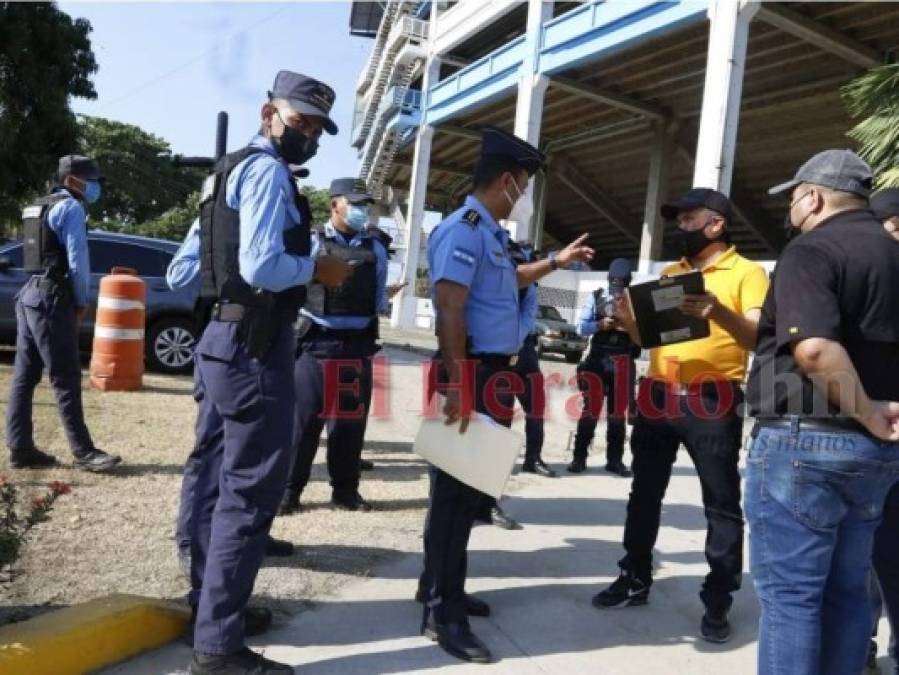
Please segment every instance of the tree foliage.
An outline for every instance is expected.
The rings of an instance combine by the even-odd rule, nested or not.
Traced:
[[[98,117],[79,116],[79,152],[95,160],[106,178],[103,197],[90,207],[89,212],[94,224],[111,229],[121,228],[133,232],[129,227],[158,219],[171,210],[185,205],[188,197],[201,188],[205,173],[202,169],[174,167],[169,142],[134,125]]]
[[[306,185],[300,189],[301,194],[305,196],[309,201],[313,216],[313,226],[319,226],[330,220],[330,198],[328,189],[321,189]]]
[[[89,38],[92,26],[84,19],[73,19],[51,3],[0,2],[0,148],[0,221],[17,223],[21,206],[44,188],[44,184],[55,172],[59,157],[74,151],[77,133],[76,120],[69,106],[70,97],[97,98],[91,77],[98,69]]]
[[[850,114],[856,118],[864,118],[847,134],[859,143],[859,152],[870,164],[875,174],[878,187],[899,187],[899,63],[875,67],[858,77],[843,88],[843,96]]]

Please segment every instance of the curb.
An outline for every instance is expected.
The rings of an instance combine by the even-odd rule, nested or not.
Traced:
[[[182,635],[187,629],[191,613],[184,606],[167,601],[125,594],[115,594],[39,616],[29,620],[0,628],[0,672],[10,675],[40,674],[75,675],[92,671],[121,662],[137,654],[159,647]]]

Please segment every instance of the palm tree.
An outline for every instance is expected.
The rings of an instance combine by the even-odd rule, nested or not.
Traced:
[[[858,143],[860,153],[870,164],[875,174],[877,187],[899,187],[899,62],[875,67],[852,81],[841,90],[849,113],[855,118],[863,118],[847,134]]]

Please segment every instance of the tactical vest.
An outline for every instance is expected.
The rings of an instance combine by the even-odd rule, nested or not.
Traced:
[[[320,316],[375,316],[377,312],[377,297],[378,293],[376,267],[377,256],[374,252],[374,240],[368,237],[362,238],[360,246],[341,245],[332,238],[321,236],[321,249],[323,254],[334,256],[354,266],[353,271],[339,287],[329,288],[317,282],[310,283],[307,299],[304,308],[311,313]]]
[[[508,245],[511,258],[513,263],[516,268],[520,265],[529,262],[528,258],[524,251],[518,243],[510,240]],[[529,289],[529,285],[524,287],[519,287],[518,292],[519,304],[523,303]],[[537,286],[536,282],[532,285]]]
[[[600,359],[604,357],[630,354],[631,358],[635,358],[639,351],[630,338],[627,332],[616,330],[609,331],[597,331],[591,338],[588,359]],[[601,321],[603,316],[600,310],[600,304],[606,301],[605,296],[595,297],[596,321]]]
[[[54,205],[72,197],[67,191],[60,190],[39,199],[23,210],[23,268],[26,273],[37,274],[44,273],[60,282],[68,277],[69,266],[66,249],[49,225],[48,215]]]
[[[239,211],[229,207],[226,201],[226,184],[231,171],[241,162],[252,155],[264,151],[258,148],[248,147],[223,157],[216,163],[213,174],[209,176],[204,184],[200,205],[200,250],[201,296],[243,305],[270,307],[289,313],[297,311],[305,302],[306,287],[301,284],[277,293],[253,287],[245,281],[239,272],[239,246],[240,232]],[[310,234],[311,210],[307,199],[299,193],[292,178],[290,182],[296,206],[300,215],[300,223],[282,233],[286,253],[300,257],[308,257],[310,250]]]

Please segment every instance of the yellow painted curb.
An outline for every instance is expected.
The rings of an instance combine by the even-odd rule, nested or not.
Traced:
[[[131,595],[115,594],[39,616],[29,620],[0,628],[0,674],[7,675],[79,675],[123,661],[137,654],[163,645],[185,633],[191,612],[182,606],[171,602]]]

